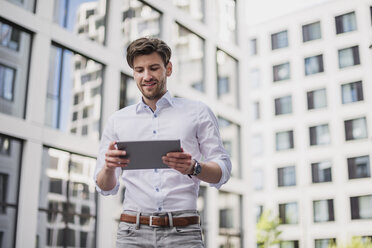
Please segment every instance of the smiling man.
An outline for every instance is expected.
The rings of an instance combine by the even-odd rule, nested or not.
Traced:
[[[167,44],[161,40],[154,38],[141,38],[132,42],[127,49],[127,62],[133,70],[133,76],[142,95],[142,99],[139,103],[124,108],[116,112],[109,118],[102,136],[95,174],[95,178],[97,191],[104,195],[117,194],[119,187],[119,178],[123,179],[126,190],[116,243],[117,247],[204,247],[201,234],[200,222],[196,204],[199,190],[200,181],[208,182],[213,187],[219,188],[230,179],[231,165],[230,158],[223,147],[219,132],[216,118],[210,109],[201,102],[172,97],[167,90],[167,78],[172,75],[171,50]],[[172,140],[177,139],[181,140],[182,152],[171,152],[161,159],[170,169],[121,170],[131,162],[123,157],[127,152],[121,150],[117,150],[116,141]],[[142,156],[146,156],[145,150]]]

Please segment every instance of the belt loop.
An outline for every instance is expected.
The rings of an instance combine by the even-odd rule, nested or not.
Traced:
[[[137,212],[136,219],[136,224],[135,228],[137,231],[140,227],[140,218],[141,212]]]
[[[169,223],[169,227],[173,227],[173,217],[171,212],[166,213],[168,214]]]

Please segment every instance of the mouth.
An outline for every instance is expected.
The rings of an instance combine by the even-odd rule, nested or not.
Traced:
[[[152,87],[156,85],[156,82],[154,81],[150,82],[148,82],[142,83],[142,86],[145,87]]]

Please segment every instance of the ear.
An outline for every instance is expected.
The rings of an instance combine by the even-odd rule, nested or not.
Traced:
[[[167,77],[171,76],[172,72],[172,62],[171,64],[170,60],[166,66],[166,76],[169,76]]]

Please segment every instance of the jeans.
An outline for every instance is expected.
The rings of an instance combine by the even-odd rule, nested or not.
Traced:
[[[136,224],[128,223],[124,222],[120,222],[119,229],[118,227],[116,246],[118,248],[204,248],[204,244],[203,244],[200,224],[195,224],[183,227],[151,227],[147,225],[140,225],[138,229]],[[186,211],[184,212],[174,212],[171,214],[175,217],[183,217],[199,214],[195,211]],[[136,215],[136,212],[126,212],[127,214]],[[140,215],[146,215],[145,213]]]

